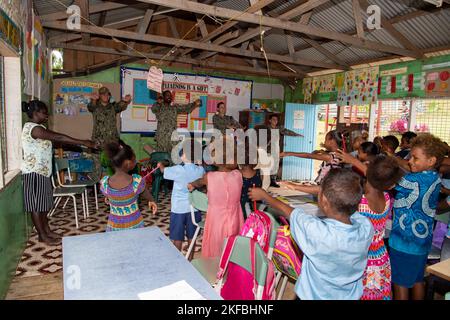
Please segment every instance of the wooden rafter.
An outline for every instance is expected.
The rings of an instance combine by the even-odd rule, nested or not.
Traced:
[[[216,37],[238,24],[238,21],[229,21],[209,33],[200,40],[201,42],[206,43],[215,37]],[[259,10],[275,1],[276,0],[261,0],[256,3],[250,6],[246,11],[246,12],[253,13],[258,11]],[[193,49],[186,49],[183,53],[183,55],[189,54],[192,50]]]
[[[406,48],[414,52],[419,55],[422,55],[421,50],[414,45],[414,44],[395,28],[389,20],[384,17],[383,13],[381,13],[381,23],[382,27],[386,29],[396,40]],[[359,1],[363,10],[367,10],[367,8],[369,4],[367,0],[353,0],[355,1]]]
[[[350,44],[353,46],[371,50],[391,53],[418,58],[423,56],[414,51],[380,43],[349,36],[341,33],[301,24],[280,19],[252,14],[234,10],[207,5],[185,0],[172,0],[168,3],[167,0],[138,0],[141,2],[163,5],[182,10],[199,13],[205,13],[226,18],[230,18],[244,22],[263,25],[267,27],[287,30],[319,37],[331,39]],[[326,2],[326,0],[311,0],[307,2],[317,3]],[[298,11],[300,6],[291,11]]]
[[[305,25],[307,24],[312,13],[312,9],[316,6],[318,6],[325,3],[330,0],[322,0],[319,2],[314,2],[314,7],[310,1],[304,3],[299,6],[289,10],[278,16],[277,18],[289,20],[294,18],[301,14],[300,23]],[[243,42],[251,39],[257,36],[262,32],[268,32],[273,28],[267,27],[255,27],[257,28],[252,28],[246,31],[241,37],[224,45],[232,47],[239,44]],[[212,56],[217,53],[204,53],[201,57],[205,59]]]
[[[102,3],[90,6],[90,14],[96,14],[94,13],[104,12],[108,11],[127,7],[129,5],[119,3],[109,2],[106,2]],[[43,15],[40,16],[41,21],[49,21],[67,19],[68,15],[65,8],[64,9],[64,10],[49,14]]]
[[[357,36],[360,38],[364,38],[364,26],[362,18],[361,9],[360,3],[359,0],[352,0],[352,4],[353,16],[354,16],[357,33]]]
[[[259,52],[252,52],[249,50],[242,51],[237,48],[232,48],[221,45],[200,43],[194,41],[146,34],[144,35],[140,35],[135,32],[98,27],[94,26],[82,25],[79,32],[99,35],[104,36],[113,35],[117,38],[153,43],[158,43],[171,46],[195,48],[208,51],[216,51],[225,54],[261,59],[265,59],[264,55]],[[340,66],[333,64],[320,62],[307,59],[293,59],[290,57],[271,53],[267,53],[267,57],[269,60],[280,61],[291,64],[306,65],[325,68],[335,68],[339,70]],[[46,28],[68,31],[73,31],[68,29],[65,22],[53,21],[49,22],[44,22],[43,25]]]
[[[243,72],[264,75],[268,72],[264,69],[256,69],[252,67],[249,67],[233,64],[205,61],[184,57],[176,57],[169,55],[146,53],[142,54],[148,59],[153,59],[158,60],[164,58],[165,61],[179,62],[211,68],[225,70],[229,70],[237,72]],[[134,52],[122,49],[105,48],[97,46],[90,46],[75,44],[59,43],[55,43],[55,48],[59,48],[82,51],[102,53],[106,54],[117,55],[140,58],[145,58],[141,55]],[[294,78],[301,78],[301,75],[297,73],[274,70],[270,73],[275,77]]]
[[[425,15],[429,14],[433,14],[442,10],[444,9],[442,8],[433,8],[433,9],[425,11],[426,10],[418,10],[394,17],[388,20],[392,25],[395,24],[405,21],[406,21]],[[344,33],[351,36],[353,36],[357,34],[356,30],[352,30]],[[309,48],[313,46],[309,45],[304,45],[300,47],[299,46],[298,50],[304,50]],[[372,32],[376,29],[369,29],[368,30],[366,26],[364,26],[364,30],[366,33],[371,32]],[[333,41],[335,40],[328,40],[321,42],[321,44],[325,44]],[[422,52],[423,54],[423,49]]]
[[[139,34],[146,34],[150,24],[153,16],[154,10],[150,9],[147,9],[143,19],[139,21],[138,26],[137,24],[136,32]],[[126,44],[128,45],[130,50],[135,47],[135,41],[131,41]]]

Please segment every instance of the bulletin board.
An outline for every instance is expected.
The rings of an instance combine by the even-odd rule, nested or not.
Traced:
[[[81,139],[91,139],[93,127],[93,119],[92,114],[88,111],[87,106],[93,94],[98,93],[98,89],[105,85],[110,91],[112,96],[111,101],[120,101],[120,84],[89,81],[74,79],[56,79],[53,81],[52,110],[51,124],[54,131],[69,135]],[[118,131],[120,124],[120,118],[118,114],[117,119]]]
[[[425,90],[425,74],[422,70],[422,62],[419,60],[406,62],[386,65],[382,65],[379,67],[380,73],[378,84],[378,99],[392,99],[410,97],[424,97],[425,95],[424,88]]]
[[[446,61],[448,62],[428,64],[423,65],[423,69],[425,74],[425,91],[426,97],[431,98],[446,97],[450,96],[450,61]]]
[[[250,108],[252,99],[252,89],[253,81],[246,81],[234,79],[214,77],[206,75],[197,75],[165,72],[163,78],[163,90],[170,90],[172,94],[172,102],[180,104],[187,104],[198,99],[202,100],[202,105],[189,114],[180,114],[177,119],[177,127],[187,129],[191,131],[201,131],[212,128],[212,117],[216,112],[218,102],[225,102],[228,114],[239,120],[239,111]],[[156,92],[148,90],[146,85],[148,70],[121,67],[121,91],[123,96],[127,94],[132,95],[132,102],[127,110],[121,113],[121,132],[148,133],[156,131],[157,127],[156,117],[151,110],[157,98]]]

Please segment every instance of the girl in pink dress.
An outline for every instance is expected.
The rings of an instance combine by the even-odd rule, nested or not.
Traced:
[[[226,156],[224,150],[223,157],[212,154],[215,164],[219,170],[206,173],[203,178],[199,179],[188,185],[189,191],[207,185],[208,206],[202,243],[202,257],[221,257],[224,240],[230,236],[238,235],[244,223],[244,219],[240,202],[242,186],[243,182],[241,173],[237,168],[236,159],[235,155]],[[224,143],[223,148],[226,148]]]

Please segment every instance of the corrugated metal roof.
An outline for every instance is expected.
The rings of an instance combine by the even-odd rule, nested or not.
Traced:
[[[105,24],[113,23],[114,22],[126,20],[132,18],[139,16],[143,16],[145,12],[142,10],[137,9],[132,7],[128,7],[124,8],[108,11],[107,15],[105,19]]]
[[[57,0],[59,1],[51,0],[34,0],[33,3],[34,7],[39,15],[44,15],[54,13],[60,11],[64,11],[66,8],[74,3],[74,0]],[[100,3],[104,2],[100,0],[89,0],[89,5],[91,6]],[[16,0],[14,1],[18,1],[20,0]],[[62,4],[58,3],[61,2]]]
[[[215,3],[212,5],[219,7],[242,11],[247,9],[250,5],[249,0],[220,0]]]
[[[332,62],[328,60],[328,58],[314,48],[310,48],[296,52],[295,57],[298,58],[302,58],[311,60],[315,61],[324,62],[328,62],[332,63]]]
[[[272,33],[264,37],[264,47],[267,52],[278,53],[287,53],[288,50],[286,36],[282,34]]]
[[[399,47],[403,47],[388,31],[382,28],[383,29],[376,29],[370,32],[365,32],[365,36],[367,40],[379,42],[388,45]]]
[[[272,3],[266,7],[269,11],[273,13],[274,16],[282,14],[282,13],[291,8],[294,7],[294,4],[304,2],[301,0],[277,0]]]
[[[387,19],[390,19],[399,15],[401,15],[415,11],[416,11],[416,9],[408,6],[405,2],[400,1],[396,0],[368,0],[369,4],[374,4],[379,6],[380,7],[382,16]],[[365,12],[363,12],[363,16],[367,16]]]
[[[33,1],[33,5],[39,16],[40,15],[44,15],[64,10],[74,2],[74,0],[59,0],[62,4],[56,1],[52,0],[41,0],[39,1]]]
[[[438,11],[440,13],[420,16],[413,19],[401,22],[395,25],[396,29],[400,32],[419,48],[431,48],[450,44],[450,9]]]
[[[394,25],[397,30],[419,48],[424,49],[440,47],[445,50],[450,44],[450,8],[433,13],[428,13],[406,21],[402,21]],[[310,21],[310,25],[327,30],[331,30],[337,32],[356,33],[352,7],[352,0],[330,0],[330,1],[314,9]],[[390,54],[347,46],[337,41],[326,40],[322,45],[326,49],[348,64],[354,64],[366,60],[381,58]],[[397,0],[366,0],[371,4],[375,4],[380,7],[382,15],[389,20],[418,10],[413,7],[408,4],[420,5],[419,1]],[[274,30],[264,36],[264,46],[267,52],[282,54],[288,54],[286,38],[281,30]],[[133,18],[144,14],[143,8],[139,6],[129,7],[113,10],[108,12],[105,23],[108,24]],[[366,39],[398,47],[403,47],[400,43],[384,29],[365,32]],[[304,0],[277,0],[267,6],[265,12],[271,11],[275,14],[282,13],[304,2]],[[64,8],[54,0],[35,0],[34,4],[39,14],[43,15],[64,10]],[[250,6],[249,0],[219,0],[212,5],[243,11]],[[313,48],[308,48],[298,52],[298,57],[324,62],[330,62],[326,57]],[[308,44],[298,35],[293,34],[293,45],[298,50]],[[100,14],[95,14],[91,16],[91,22],[98,24]],[[247,28],[256,26],[252,24],[240,23],[235,27]],[[73,0],[59,0],[68,6],[73,3]],[[90,5],[104,2],[99,0],[89,0]],[[363,12],[363,21],[366,21],[367,14]]]
[[[334,5],[330,4],[326,6],[319,12],[313,11],[314,12],[310,20],[310,25],[328,30],[339,32],[347,32],[355,29],[355,25],[354,20],[352,13],[352,6],[351,1],[346,1],[340,2]]]

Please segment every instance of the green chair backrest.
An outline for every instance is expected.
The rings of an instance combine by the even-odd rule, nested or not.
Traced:
[[[230,261],[244,268],[251,273],[252,271],[250,256],[250,243],[251,239],[247,237],[237,236],[235,244],[232,252],[230,256]],[[266,255],[258,243],[256,243],[255,252],[255,258],[256,262],[255,269],[255,277],[258,284],[264,286],[265,284],[269,261],[267,259]]]
[[[447,292],[445,295],[445,300],[450,300],[450,292]]]
[[[206,194],[197,190],[195,190],[189,193],[189,201],[192,206],[196,209],[203,212],[206,212],[208,207],[208,199]]]
[[[55,167],[56,171],[64,170],[69,169],[69,163],[68,159],[61,159],[55,158]]]
[[[153,152],[152,154],[151,152],[150,158],[151,162],[158,162],[164,160],[169,160],[167,161],[171,162],[171,156],[169,153],[165,152]]]
[[[270,218],[271,222],[271,231],[269,241],[269,246],[270,248],[274,248],[276,239],[277,233],[278,228],[280,225],[275,219],[272,214],[268,213],[269,212],[261,211]]]

